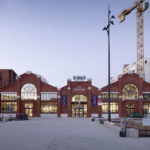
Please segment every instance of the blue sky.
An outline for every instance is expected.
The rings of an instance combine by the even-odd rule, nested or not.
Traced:
[[[124,64],[132,63],[136,61],[136,12],[135,10],[127,16],[125,22],[121,23],[118,23],[118,16],[122,10],[133,5],[134,0],[55,0],[0,0],[0,44],[1,58],[0,69],[6,69],[13,68],[19,75],[29,70],[35,73],[43,75],[48,81],[51,84],[58,87],[61,87],[65,85],[68,78],[71,78],[75,75],[84,75],[88,78],[92,78],[93,85],[97,86],[100,88],[107,84],[107,49],[107,33],[101,30],[107,23],[107,8],[109,3],[112,13],[116,18],[114,22],[116,24],[111,27],[111,76],[117,76],[122,70],[123,63]],[[149,51],[150,44],[149,40],[150,30],[149,31],[150,23],[150,8],[144,14],[144,43],[145,57],[150,58],[150,49]],[[150,3],[150,0],[146,1]]]

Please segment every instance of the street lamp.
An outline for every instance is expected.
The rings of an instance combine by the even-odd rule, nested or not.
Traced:
[[[111,24],[114,25],[114,22],[111,20],[116,18],[112,15],[110,18],[111,11],[109,9],[109,5],[108,7],[108,24],[102,29],[106,31],[107,31],[108,39],[108,121],[111,121],[111,117],[110,104],[110,28]]]

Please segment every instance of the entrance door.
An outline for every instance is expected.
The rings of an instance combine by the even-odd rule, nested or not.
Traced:
[[[127,104],[126,105],[126,116],[129,117],[130,117],[132,112],[135,112],[135,104],[133,103],[129,103]]]
[[[82,108],[75,108],[75,109],[74,113],[75,111],[75,117],[84,117],[84,109]]]
[[[87,97],[83,95],[74,95],[72,98],[72,117],[87,117]]]
[[[33,115],[33,104],[29,103],[26,103],[25,106],[25,114],[26,114],[30,117],[34,116]]]

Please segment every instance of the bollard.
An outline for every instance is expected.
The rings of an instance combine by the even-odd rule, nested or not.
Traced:
[[[127,123],[128,122],[122,121],[120,123],[120,137],[126,137],[126,133]]]

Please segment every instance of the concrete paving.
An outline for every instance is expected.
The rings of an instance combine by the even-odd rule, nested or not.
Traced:
[[[98,121],[92,122],[90,118],[85,119],[69,118],[32,118],[31,120],[23,121],[13,121],[0,123],[0,150],[134,150],[132,149],[139,150],[150,150],[150,138],[120,138],[119,133],[107,127],[100,125]]]

